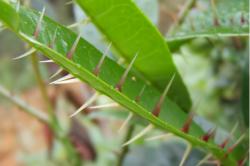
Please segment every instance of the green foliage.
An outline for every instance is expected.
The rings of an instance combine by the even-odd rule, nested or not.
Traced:
[[[180,109],[179,105],[187,109],[190,105],[188,95],[185,87],[181,79],[177,73],[177,78],[173,83],[171,97],[165,100],[159,117],[154,116],[151,112],[161,95],[160,90],[166,85],[173,73],[177,72],[174,66],[169,52],[167,46],[158,32],[147,20],[134,5],[131,1],[111,1],[114,6],[110,9],[109,0],[106,6],[99,1],[94,1],[90,0],[84,1],[78,0],[78,2],[86,11],[91,16],[92,20],[106,35],[112,42],[116,49],[129,60],[139,50],[139,57],[135,64],[136,68],[144,74],[154,85],[147,85],[139,103],[135,102],[135,99],[146,82],[138,77],[136,73],[130,72],[122,88],[122,92],[117,91],[114,87],[119,81],[125,69],[111,59],[107,57],[101,67],[100,73],[97,77],[93,72],[103,54],[85,40],[81,38],[72,59],[65,56],[71,48],[77,36],[75,33],[47,17],[43,18],[41,30],[37,39],[33,38],[33,34],[40,16],[38,12],[22,7],[17,11],[8,4],[0,0],[0,8],[8,9],[4,13],[0,12],[0,19],[15,33],[21,38],[59,65],[64,69],[77,78],[85,82],[98,91],[106,95],[132,112],[142,118],[137,122],[142,122],[141,119],[146,120],[158,128],[172,133],[188,141],[194,146],[202,147],[221,160],[223,157],[222,163],[226,165],[235,165],[237,159],[230,154],[227,158],[224,158],[226,152],[212,142],[205,142],[198,138],[204,134],[198,125],[193,122],[188,135],[180,130],[187,118],[187,114]],[[134,29],[129,28],[130,24],[125,21],[124,24],[115,24],[120,20],[124,21],[127,17],[137,20],[132,24]],[[57,30],[55,43],[51,49],[49,46],[54,37],[55,30]],[[134,28],[144,25],[146,28],[140,31]],[[134,40],[127,41],[127,36],[133,36]],[[153,44],[148,44],[152,36]],[[155,83],[160,83],[156,86],[160,89],[154,88]],[[3,14],[10,13],[9,17]],[[130,15],[126,13],[128,9]],[[120,16],[124,16],[123,20]],[[179,100],[183,97],[183,101]],[[166,58],[166,61],[161,60]],[[155,67],[151,64],[153,62]],[[118,28],[122,25],[122,28]]]
[[[197,37],[228,36],[248,36],[249,30],[249,9],[248,0],[241,0],[237,1],[233,0],[210,0],[206,1],[198,0],[196,2],[196,6],[189,11],[182,24],[174,29],[167,37],[167,40],[171,42],[172,41],[188,39]]]
[[[163,38],[155,27],[148,20],[131,0],[108,0],[104,1],[100,0],[77,0],[77,2],[87,14],[102,33],[112,42],[114,46],[123,57],[128,60],[132,59],[136,52],[140,52],[138,58],[135,62],[135,68],[139,70],[150,82],[161,90],[163,90],[171,76],[176,72],[176,77],[175,82],[169,93],[169,97],[186,111],[190,110],[191,102],[187,90],[174,65],[168,48]]]

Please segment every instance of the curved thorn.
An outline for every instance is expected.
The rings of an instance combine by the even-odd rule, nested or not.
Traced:
[[[148,132],[152,130],[154,126],[151,124],[150,124],[145,128],[138,134],[131,139],[126,142],[122,145],[122,147],[126,146],[134,142],[135,141],[140,138]]]
[[[79,33],[71,48],[67,54],[66,57],[70,59],[72,58],[75,51],[79,42],[81,37],[81,33]]]
[[[76,115],[80,112],[86,108],[90,105],[98,98],[99,94],[97,92],[87,101],[77,110],[72,114],[69,116],[72,117]]]
[[[32,48],[23,54],[17,57],[13,58],[13,60],[18,60],[28,56],[32,54],[36,51],[34,48]]]
[[[121,92],[122,88],[123,85],[130,70],[131,70],[132,66],[134,63],[139,53],[140,52],[137,52],[131,61],[127,68],[124,72],[121,78],[117,84],[115,88],[119,91]]]
[[[138,104],[140,102],[141,98],[141,97],[143,94],[146,87],[146,85],[144,85],[141,90],[138,96],[136,96],[135,100]]]
[[[106,104],[94,106],[90,106],[89,109],[97,109],[110,108],[115,108],[120,107],[120,105],[116,103],[108,103],[110,104]]]
[[[192,148],[192,145],[189,143],[187,143],[187,147],[185,151],[181,161],[179,165],[179,166],[183,166],[188,157],[191,152]]]
[[[63,81],[70,79],[72,79],[74,77],[70,74],[67,75],[52,82],[49,84],[52,84]]]
[[[72,79],[65,80],[58,82],[59,81],[50,83],[51,84],[57,85],[66,84],[78,83],[82,83],[81,82],[80,80],[76,78],[72,78]]]
[[[211,157],[212,157],[212,154],[207,154],[203,159],[199,161],[199,163],[195,166],[200,166],[204,163]]]
[[[174,73],[170,80],[165,89],[158,102],[155,106],[155,107],[152,112],[153,115],[158,116],[159,116],[161,109],[162,104],[165,99],[166,96],[168,91],[169,91],[170,88],[172,84],[175,77],[175,75]]]
[[[54,61],[52,60],[42,60],[38,62],[42,63],[54,63]]]
[[[35,30],[33,34],[33,35],[36,40],[40,32],[41,28],[42,21],[45,13],[45,9],[47,8],[43,7],[41,14],[36,26]]]
[[[111,41],[110,43],[104,52],[104,53],[100,59],[97,65],[93,71],[93,72],[97,77],[99,75],[100,69],[108,52],[109,51],[111,46],[112,46],[112,45]]]
[[[59,68],[54,74],[49,77],[49,79],[51,79],[55,77],[60,74],[63,70],[63,68]]]
[[[168,133],[166,134],[162,134],[160,135],[147,138],[146,137],[146,141],[151,141],[161,139],[167,140],[174,136],[172,133]]]
[[[222,148],[223,148],[228,144],[230,139],[233,135],[237,128],[239,124],[237,121],[236,123],[231,131],[227,137],[219,146]]]
[[[131,111],[128,116],[124,122],[122,124],[118,130],[118,134],[119,133],[124,130],[124,129],[127,125],[130,120],[132,119],[133,115],[133,114]]]

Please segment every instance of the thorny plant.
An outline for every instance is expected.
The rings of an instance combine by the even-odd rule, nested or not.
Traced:
[[[196,165],[201,165],[209,161],[219,165],[243,165],[248,159],[248,151],[242,151],[241,143],[246,137],[245,132],[234,143],[232,140],[234,133],[237,128],[237,123],[226,139],[217,144],[212,140],[216,132],[216,127],[204,132],[194,120],[194,113],[189,95],[183,82],[172,60],[170,52],[168,48],[178,47],[184,42],[193,38],[201,36],[243,36],[248,35],[248,18],[242,10],[240,18],[240,23],[235,23],[237,27],[230,28],[232,25],[224,25],[216,8],[216,2],[211,0],[212,20],[205,31],[197,32],[193,21],[190,21],[190,26],[191,32],[186,32],[186,36],[178,35],[177,28],[182,29],[182,24],[187,16],[187,11],[194,5],[194,1],[189,1],[179,16],[179,20],[171,29],[168,35],[172,34],[176,34],[176,38],[172,37],[166,42],[156,29],[139,10],[132,1],[128,0],[105,1],[99,0],[76,0],[76,3],[88,14],[89,18],[73,25],[66,27],[59,24],[45,16],[45,7],[40,13],[36,11],[20,6],[19,1],[13,4],[0,0],[0,19],[6,27],[13,31],[19,37],[28,43],[32,48],[22,55],[15,58],[15,60],[19,59],[32,55],[34,56],[37,51],[41,52],[51,60],[41,61],[43,63],[55,63],[60,66],[59,70],[51,76],[51,80],[64,70],[70,74],[49,83],[52,84],[68,84],[82,81],[94,88],[97,92],[77,110],[70,115],[70,117],[76,116],[80,112],[87,108],[98,109],[122,106],[126,108],[130,111],[129,115],[121,126],[120,131],[129,123],[133,125],[138,124],[147,125],[142,131],[131,138],[128,138],[123,144],[123,149],[127,146],[143,136],[154,128],[158,128],[168,133],[146,139],[153,140],[172,137],[178,137],[184,140],[187,144],[187,148],[179,165],[184,165],[192,148],[195,147],[201,148],[208,154]],[[74,154],[72,147],[67,140],[60,132],[61,126],[55,122],[56,118],[52,113],[52,119],[26,104],[18,98],[11,94],[2,87],[0,87],[0,93],[12,101],[24,110],[50,126],[56,136],[66,144],[69,150],[71,155]],[[86,24],[92,21],[107,38],[110,42],[103,54],[82,38],[80,32],[77,36],[70,28],[75,27],[79,24]],[[125,69],[119,64],[107,56],[111,48],[116,49],[129,63]],[[106,95],[116,102],[92,107],[92,103],[97,100],[100,94]],[[236,22],[234,16],[230,16],[232,20],[230,24]],[[71,161],[73,164],[78,165],[80,161]],[[242,155],[234,155],[240,151]],[[137,72],[131,71],[132,67]],[[119,31],[114,31],[119,27]],[[142,75],[138,76],[138,71]],[[138,119],[136,122],[132,119]],[[162,95],[159,91],[163,91]]]

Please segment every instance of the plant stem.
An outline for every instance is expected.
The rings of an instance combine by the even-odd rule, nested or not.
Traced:
[[[40,121],[44,123],[45,123],[49,124],[49,120],[48,116],[44,113],[32,107],[27,103],[23,101],[23,100],[16,96],[12,94],[6,89],[1,85],[0,86],[0,94],[6,98],[7,99],[11,101],[11,102],[19,107],[27,113],[33,116],[39,120]]]
[[[119,156],[117,166],[122,166],[122,164],[126,155],[129,151],[129,145],[128,145],[124,147],[123,147],[120,155]],[[131,139],[133,132],[135,128],[135,127],[134,125],[130,125],[126,134],[124,142],[126,142]]]
[[[183,9],[179,12],[178,17],[178,18],[170,28],[167,33],[167,37],[168,36],[172,35],[179,25],[182,24],[182,23],[187,15],[190,9],[195,5],[196,1],[197,0],[188,0],[186,4],[184,5]]]
[[[54,112],[51,105],[48,94],[46,88],[46,86],[42,78],[42,76],[39,68],[38,59],[35,52],[31,55],[31,59],[32,65],[35,75],[41,95],[43,99],[44,105],[46,106],[46,110],[48,110],[50,121],[52,126],[53,125],[55,128],[57,121],[57,120]]]

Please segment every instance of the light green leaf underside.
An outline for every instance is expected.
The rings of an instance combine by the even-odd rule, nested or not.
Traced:
[[[122,56],[129,61],[132,59],[136,52],[140,52],[138,58],[135,62],[134,66],[138,70],[154,85],[161,90],[165,87],[168,81],[175,72],[176,74],[176,79],[174,84],[169,93],[169,97],[186,111],[190,110],[191,101],[187,90],[174,64],[167,45],[164,39],[153,25],[142,13],[131,0],[78,0],[76,1],[79,5],[91,19],[97,27],[113,44],[120,54]]]
[[[140,117],[148,121],[160,129],[171,132],[185,139],[190,142],[195,146],[198,146],[210,151],[216,156],[220,158],[224,155],[225,152],[212,143],[206,143],[200,140],[199,138],[203,133],[199,127],[193,123],[191,127],[190,134],[183,133],[180,129],[187,117],[185,113],[174,103],[167,99],[165,101],[159,118],[152,115],[150,111],[152,110],[160,95],[159,91],[150,86],[147,86],[139,104],[133,101],[144,84],[139,78],[135,82],[130,78],[134,75],[130,74],[123,88],[123,93],[118,92],[114,87],[117,82],[119,81],[120,77],[125,70],[112,60],[107,58],[102,67],[99,78],[92,74],[92,72],[102,55],[99,51],[83,39],[81,39],[72,60],[70,60],[65,56],[76,38],[76,34],[46,17],[44,18],[38,40],[34,40],[32,37],[39,15],[38,13],[28,10],[30,9],[21,8],[19,13],[16,14],[20,21],[18,29],[11,26],[15,24],[7,24],[16,34],[38,50],[42,52],[48,57],[53,60],[74,76],[85,82],[97,90],[108,96],[128,109]],[[48,47],[56,28],[58,31],[54,48],[52,49]],[[222,161],[228,165],[233,165],[235,161],[230,154],[227,159]],[[10,6],[0,0],[0,8]],[[10,12],[15,13],[14,9],[10,9]],[[18,21],[19,20],[12,20],[12,22]],[[4,22],[7,20],[3,19],[1,20]]]

